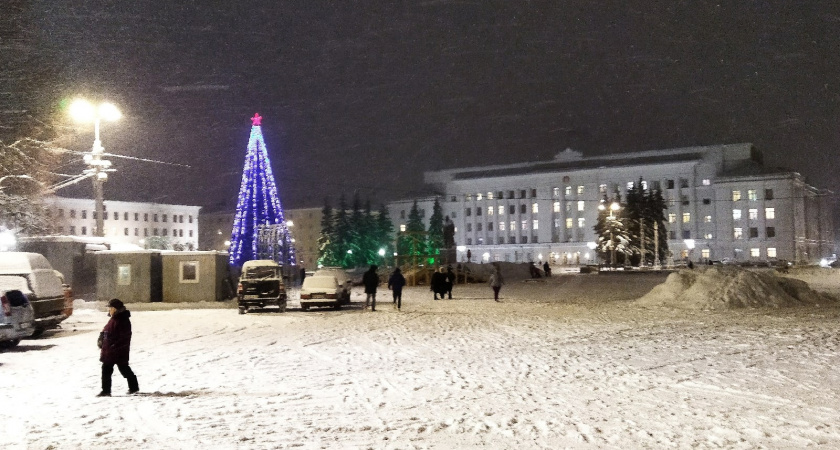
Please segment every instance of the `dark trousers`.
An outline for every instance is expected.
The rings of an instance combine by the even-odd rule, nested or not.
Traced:
[[[497,300],[498,300],[499,296],[499,292],[501,288],[501,286],[492,286],[492,288],[494,292],[494,299]]]
[[[367,293],[366,302],[366,308],[369,304],[371,306],[371,310],[375,312],[376,300],[376,293],[374,292],[372,293]]]
[[[451,299],[452,299],[452,284],[448,285],[446,289],[447,289],[446,292],[448,294],[448,298]],[[442,299],[443,298],[443,294],[441,294]]]
[[[401,294],[402,290],[401,288],[399,289],[393,289],[393,298],[395,303],[397,303],[397,308],[400,309],[401,307]]]
[[[139,387],[137,378],[128,364],[118,363],[116,365],[121,374],[128,382],[129,390],[134,391],[139,390]],[[111,393],[112,381],[112,376],[115,364],[111,363],[102,363],[102,391],[106,393]]]

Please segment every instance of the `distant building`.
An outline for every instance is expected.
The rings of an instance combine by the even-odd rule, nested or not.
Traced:
[[[155,238],[161,242],[168,244],[170,248],[196,249],[198,245],[199,213],[201,207],[193,206],[153,203],[113,201],[105,200],[104,234],[109,242],[132,244],[142,247],[146,246],[150,238]],[[59,197],[48,197],[43,200],[53,221],[55,234],[71,236],[93,236],[96,220],[95,202],[91,199],[79,199]]]
[[[578,152],[566,150],[550,161],[450,169],[425,173],[425,181],[440,191],[443,210],[455,223],[459,260],[466,260],[466,250],[471,251],[473,261],[550,261],[561,264],[596,262],[592,248],[596,238],[593,228],[597,218],[599,201],[617,191],[625,198],[627,190],[640,180],[646,189],[660,189],[667,203],[668,246],[676,259],[755,261],[789,260],[803,262],[814,262],[834,252],[832,193],[809,186],[797,172],[764,167],[761,155],[750,143],[648,151],[586,158]],[[395,225],[402,219],[397,210],[407,212],[413,201],[406,200],[388,205]]]
[[[298,264],[308,268],[316,268],[319,250],[318,243],[321,227],[322,208],[303,208],[299,209],[284,210],[284,216],[286,220],[286,224],[292,236],[292,242],[295,248]],[[203,214],[199,229],[199,249],[206,250],[227,251],[229,246],[232,233],[233,223],[235,216],[235,212],[216,212]]]

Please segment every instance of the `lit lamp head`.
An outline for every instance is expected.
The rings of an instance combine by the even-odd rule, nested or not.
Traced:
[[[70,104],[69,111],[70,116],[77,122],[88,123],[101,119],[109,121],[115,121],[120,119],[122,115],[118,108],[111,103],[106,102],[101,104],[97,107],[88,101],[83,99],[76,99]]]

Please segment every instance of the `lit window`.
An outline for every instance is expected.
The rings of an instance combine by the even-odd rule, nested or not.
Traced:
[[[405,224],[401,224],[400,226],[400,230],[401,232],[405,232],[406,230],[406,226]]]
[[[713,238],[713,234],[711,233],[705,233],[704,238],[707,239],[711,239]]]
[[[758,218],[758,210],[754,208],[752,208],[748,210],[749,221],[750,220],[757,220]]]
[[[776,248],[772,247],[771,248],[767,248],[767,257],[774,258],[777,256],[776,253]]]
[[[584,194],[584,187],[583,185],[579,185],[578,187],[577,185],[577,194],[580,195]]]
[[[689,223],[691,219],[691,214],[689,213],[683,213],[682,218],[682,222],[685,223]]]
[[[733,190],[732,193],[732,201],[739,201],[741,198],[741,191],[739,190]]]
[[[571,218],[566,218],[566,228],[569,229],[573,228],[573,219]]]
[[[494,215],[494,208],[493,206],[489,206],[487,209],[487,215],[490,216]]]
[[[556,217],[553,221],[554,228],[560,228],[562,222],[561,219],[556,219]]]
[[[674,213],[669,213],[668,216],[668,222],[671,223],[675,223],[676,221],[676,214]]]
[[[753,258],[760,257],[760,249],[758,248],[750,248],[750,257],[755,257]]]
[[[635,184],[635,182],[631,181],[632,182],[627,182],[627,188],[628,190],[632,190],[634,188]]]
[[[775,208],[771,207],[767,208],[765,208],[765,218],[768,219],[775,219]]]
[[[511,231],[515,231],[516,229],[516,222],[511,220],[509,224],[510,226],[509,230]]]
[[[499,231],[505,231],[505,222],[501,221],[499,223]]]
[[[704,222],[707,223],[711,223],[712,219],[711,215],[707,215],[705,216],[704,217]]]
[[[477,194],[476,195],[476,200],[479,201],[483,199],[483,194],[479,193]]]
[[[535,230],[539,229],[539,221],[536,219],[534,219],[532,225],[532,229]]]
[[[734,229],[733,238],[736,239],[742,239],[743,237],[743,228],[739,227],[735,227]]]
[[[581,200],[582,201],[578,201],[577,208],[578,211],[584,211],[585,209],[585,202]]]
[[[733,209],[733,220],[740,220],[742,216],[742,211],[739,209]]]
[[[557,213],[561,212],[561,209],[560,202],[554,202],[553,206],[553,210],[556,214]]]
[[[705,186],[709,186],[710,184],[710,180],[708,179],[703,179],[702,181],[702,185]]]
[[[554,198],[555,198],[559,197],[560,193],[560,188],[556,187],[552,189],[552,194]]]
[[[521,230],[527,230],[528,228],[528,221],[526,220],[522,220],[521,223]]]
[[[494,196],[493,192],[488,192],[487,195],[487,199],[489,200],[493,200]]]
[[[504,213],[504,207],[503,205],[499,205],[497,211],[499,215],[503,215]]]
[[[564,193],[567,196],[571,195],[572,191],[572,187],[570,186],[565,186]]]
[[[756,201],[757,199],[757,193],[755,189],[752,189],[748,190],[748,200],[752,201]]]
[[[532,213],[538,213],[538,203],[532,203]]]
[[[641,186],[643,190],[648,190],[648,185],[647,181],[642,180],[644,181],[641,182]]]
[[[607,192],[607,184],[600,184],[599,187],[599,193],[604,194]]]
[[[701,257],[706,259],[710,258],[710,250],[706,248],[707,249],[701,249]]]
[[[585,219],[583,218],[578,218],[578,228],[584,228],[585,226]]]

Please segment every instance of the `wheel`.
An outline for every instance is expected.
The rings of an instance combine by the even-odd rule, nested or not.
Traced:
[[[36,328],[34,332],[30,337],[37,337],[42,335],[45,331],[45,329],[43,328]]]
[[[340,310],[341,308],[341,304],[337,302],[334,307],[335,310]]]
[[[308,305],[301,305],[301,309],[304,311],[308,311],[309,307]]]
[[[246,308],[240,307],[238,310],[240,315],[241,315],[245,314],[246,310]]]
[[[12,340],[0,342],[0,348],[5,349],[10,349],[15,347],[20,343],[20,339],[14,339]]]

